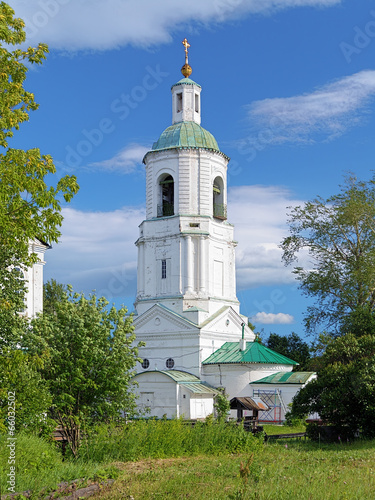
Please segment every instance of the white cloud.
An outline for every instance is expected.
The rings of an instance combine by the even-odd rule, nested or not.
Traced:
[[[126,207],[112,212],[85,212],[69,208],[62,209],[64,218],[62,229],[62,237],[60,242],[47,252],[46,259],[45,275],[46,279],[54,278],[59,282],[72,285],[76,291],[83,291],[87,293],[95,289],[98,294],[106,296],[110,300],[119,296],[135,296],[136,286],[137,252],[134,243],[138,236],[138,225],[144,219],[145,213],[143,208]]]
[[[325,85],[308,94],[284,98],[273,98],[257,101],[248,106],[249,119],[256,125],[257,129],[269,144],[288,142],[313,142],[317,140],[331,140],[343,134],[350,128],[362,122],[365,114],[369,111],[368,106],[375,95],[375,70],[365,70]]]
[[[251,317],[251,322],[263,324],[291,324],[294,322],[294,318],[291,314],[279,313],[276,314],[272,313],[258,312],[257,314]]]
[[[178,2],[172,0],[84,0],[9,0],[9,4],[14,8],[17,15],[26,21],[29,43],[42,40],[53,48],[72,51],[88,49],[107,50],[130,44],[137,46],[149,47],[157,44],[170,42],[174,31],[181,26],[187,27],[190,23],[205,25],[212,23],[221,23],[240,18],[245,15],[259,13],[269,14],[278,10],[297,7],[327,7],[340,4],[342,0],[261,0],[191,0],[187,2]]]
[[[137,250],[134,243],[138,237],[138,226],[145,217],[144,207],[124,207],[111,212],[85,212],[70,208],[65,208],[61,242],[46,253],[45,279],[53,278],[62,283],[71,283],[75,290],[87,293],[94,289],[109,299],[122,296],[135,297],[136,289]],[[235,225],[235,237],[239,243],[236,250],[237,288],[242,289],[265,285],[291,284],[295,282],[290,268],[286,268],[281,261],[281,251],[278,245],[288,233],[286,222],[287,206],[303,203],[294,199],[286,188],[278,186],[255,186],[232,187],[229,192],[228,209],[229,221]]]
[[[92,167],[102,170],[103,169],[107,171],[114,171],[122,173],[127,174],[131,173],[137,170],[142,164],[142,160],[144,156],[150,149],[137,143],[132,143],[115,155],[113,158],[99,162],[92,163],[87,166]]]
[[[295,278],[291,273],[291,269],[285,267],[281,260],[282,250],[278,247],[283,238],[288,235],[287,218],[288,206],[302,205],[303,201],[293,199],[292,195],[286,188],[279,186],[269,186],[256,185],[250,186],[233,187],[228,191],[228,213],[229,221],[235,225],[235,239],[239,241],[236,250],[237,288],[243,289],[265,285],[278,285],[295,283]]]

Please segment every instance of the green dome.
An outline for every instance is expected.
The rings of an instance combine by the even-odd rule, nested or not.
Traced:
[[[212,134],[193,121],[181,122],[173,125],[164,130],[164,131],[160,136],[157,142],[153,144],[152,151],[179,148],[204,148],[220,152],[217,142]]]
[[[183,78],[173,85],[172,84],[172,88],[176,86],[185,84],[190,85],[195,85],[200,88],[202,87],[190,78]]]

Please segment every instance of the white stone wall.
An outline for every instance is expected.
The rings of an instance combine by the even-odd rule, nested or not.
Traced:
[[[138,408],[145,412],[147,406],[151,410],[144,415],[148,416],[155,416],[162,418],[164,414],[169,418],[175,418],[177,416],[177,385],[171,378],[159,373],[151,372],[149,373],[134,377],[134,381],[138,383],[138,387],[135,387],[134,392],[138,397]]]
[[[190,84],[180,84],[172,86],[172,122],[173,124],[185,121],[193,121],[199,124],[201,123],[201,113],[200,100],[201,86]],[[181,97],[177,96],[181,93]]]
[[[136,371],[165,370],[169,368],[165,365],[168,358],[172,358],[175,362],[174,369],[185,371],[191,373],[215,386],[216,378],[212,378],[213,382],[205,378],[206,369],[202,369],[202,362],[227,341],[239,341],[242,334],[242,322],[245,322],[245,339],[252,342],[255,337],[253,333],[247,326],[247,318],[241,317],[232,308],[223,308],[222,312],[207,322],[200,328],[195,324],[176,315],[162,307],[156,305],[142,315],[135,318],[134,323],[137,340],[145,342],[146,346],[140,348],[139,355],[142,359],[147,358],[151,365],[145,370],[139,363]]]
[[[224,305],[230,305],[238,311],[239,306],[236,294],[235,271],[235,248],[236,244],[233,239],[233,226],[204,217],[174,216],[145,221],[140,225],[140,236],[136,243],[138,248],[137,312],[141,314],[155,303],[167,301],[169,307],[180,313],[193,306],[206,310],[210,316]],[[167,275],[164,281],[161,277],[162,260],[166,260],[167,268]],[[142,305],[139,301],[149,301]]]
[[[37,253],[38,261],[33,267],[28,269],[25,273],[25,279],[27,286],[27,293],[25,299],[25,312],[28,318],[34,317],[37,313],[42,312],[43,308],[43,268],[45,264],[44,255],[48,247],[37,240],[35,240],[29,244],[29,253]]]
[[[213,413],[213,407],[214,399],[213,394],[195,394],[188,390],[183,384],[179,385],[175,381],[165,374],[156,372],[146,372],[133,377],[138,386],[133,390],[138,397],[138,407],[142,410],[149,406],[150,411],[146,413],[146,416],[155,416],[162,418],[165,414],[167,418],[178,418],[182,416],[187,419],[195,419],[204,418],[211,413]]]
[[[287,365],[255,364],[243,364],[204,365],[202,373],[202,379],[214,387],[224,387],[230,399],[238,396],[247,397],[252,397],[253,393],[254,382],[259,379],[281,371],[292,371],[293,366]]]

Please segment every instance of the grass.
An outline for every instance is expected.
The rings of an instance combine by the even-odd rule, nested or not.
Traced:
[[[20,433],[17,437],[15,454],[16,452],[16,492],[31,490],[37,493],[43,489],[52,490],[62,481],[70,481],[80,478],[94,478],[96,475],[110,477],[110,472],[105,470],[109,466],[104,466],[101,464],[84,460],[71,461],[69,460],[63,461],[61,454],[57,449],[55,444],[29,434],[27,435]],[[8,493],[7,474],[10,473],[9,454],[9,450],[6,445],[7,441],[7,435],[0,435],[0,491],[1,495]]]
[[[135,499],[183,499],[188,498],[214,500],[229,499],[284,500],[367,500],[373,496],[375,489],[375,441],[359,441],[354,443],[321,445],[307,441],[280,441],[264,446],[261,458],[261,471],[257,481],[252,480],[252,474],[240,476],[242,462],[242,472],[249,455],[245,454],[228,455],[219,457],[205,457],[147,460],[131,463],[115,464],[123,470],[110,492],[98,494],[95,499],[125,499],[131,496]]]
[[[265,433],[266,431],[267,435],[270,435],[280,434],[297,433],[301,433],[306,431],[306,425],[304,424],[296,425],[292,427],[284,425],[280,425],[264,424],[263,427]]]
[[[262,447],[262,436],[256,437],[244,430],[242,426],[238,426],[235,422],[229,423],[224,422],[220,423],[211,421],[197,422],[194,427],[180,419],[170,420],[161,420],[151,419],[132,422],[123,427],[102,426],[95,429],[89,437],[87,447],[82,447],[81,456],[88,460],[92,459],[97,462],[122,461],[133,461],[145,458],[164,458],[203,455],[218,455],[241,452],[251,452]]]
[[[38,494],[43,488],[52,489],[60,482],[79,478],[108,477],[118,476],[111,490],[95,495],[95,499],[150,499],[187,498],[215,500],[227,499],[284,500],[359,500],[373,498],[375,489],[375,441],[358,441],[351,443],[320,444],[305,440],[280,440],[264,444],[236,426],[218,425],[212,423],[198,425],[193,428],[178,421],[165,422],[159,421],[142,422],[123,428],[98,427],[82,450],[84,455],[77,461],[67,459],[64,463],[54,444],[32,436],[20,434],[17,438],[17,492],[32,489],[35,493],[33,499],[44,498],[45,494]],[[0,440],[1,494],[6,493],[6,480],[8,452],[3,436]],[[266,432],[275,434],[304,431],[303,429],[280,426],[266,426]]]
[[[263,447],[262,440],[254,437],[240,426],[234,424],[218,423],[211,421],[198,423],[193,427],[180,420],[167,421],[150,419],[133,422],[123,427],[101,426],[91,430],[90,434],[81,447],[79,460],[73,460],[68,452],[65,462],[54,444],[32,435],[18,434],[16,444],[16,493],[32,489],[35,498],[44,498],[46,493],[39,495],[42,489],[49,490],[56,488],[57,484],[63,481],[71,481],[78,478],[94,478],[98,476],[104,479],[116,476],[117,470],[110,463],[116,461],[126,462],[147,458],[155,458],[206,455],[220,455],[237,452],[254,452]],[[7,474],[11,471],[8,463],[9,451],[6,445],[6,434],[0,437],[0,482],[1,494],[8,493]]]

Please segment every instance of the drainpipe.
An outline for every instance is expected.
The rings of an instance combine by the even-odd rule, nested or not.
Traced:
[[[244,333],[245,323],[242,323],[242,337],[240,341],[240,351],[245,351],[246,349],[246,341],[244,337]]]

